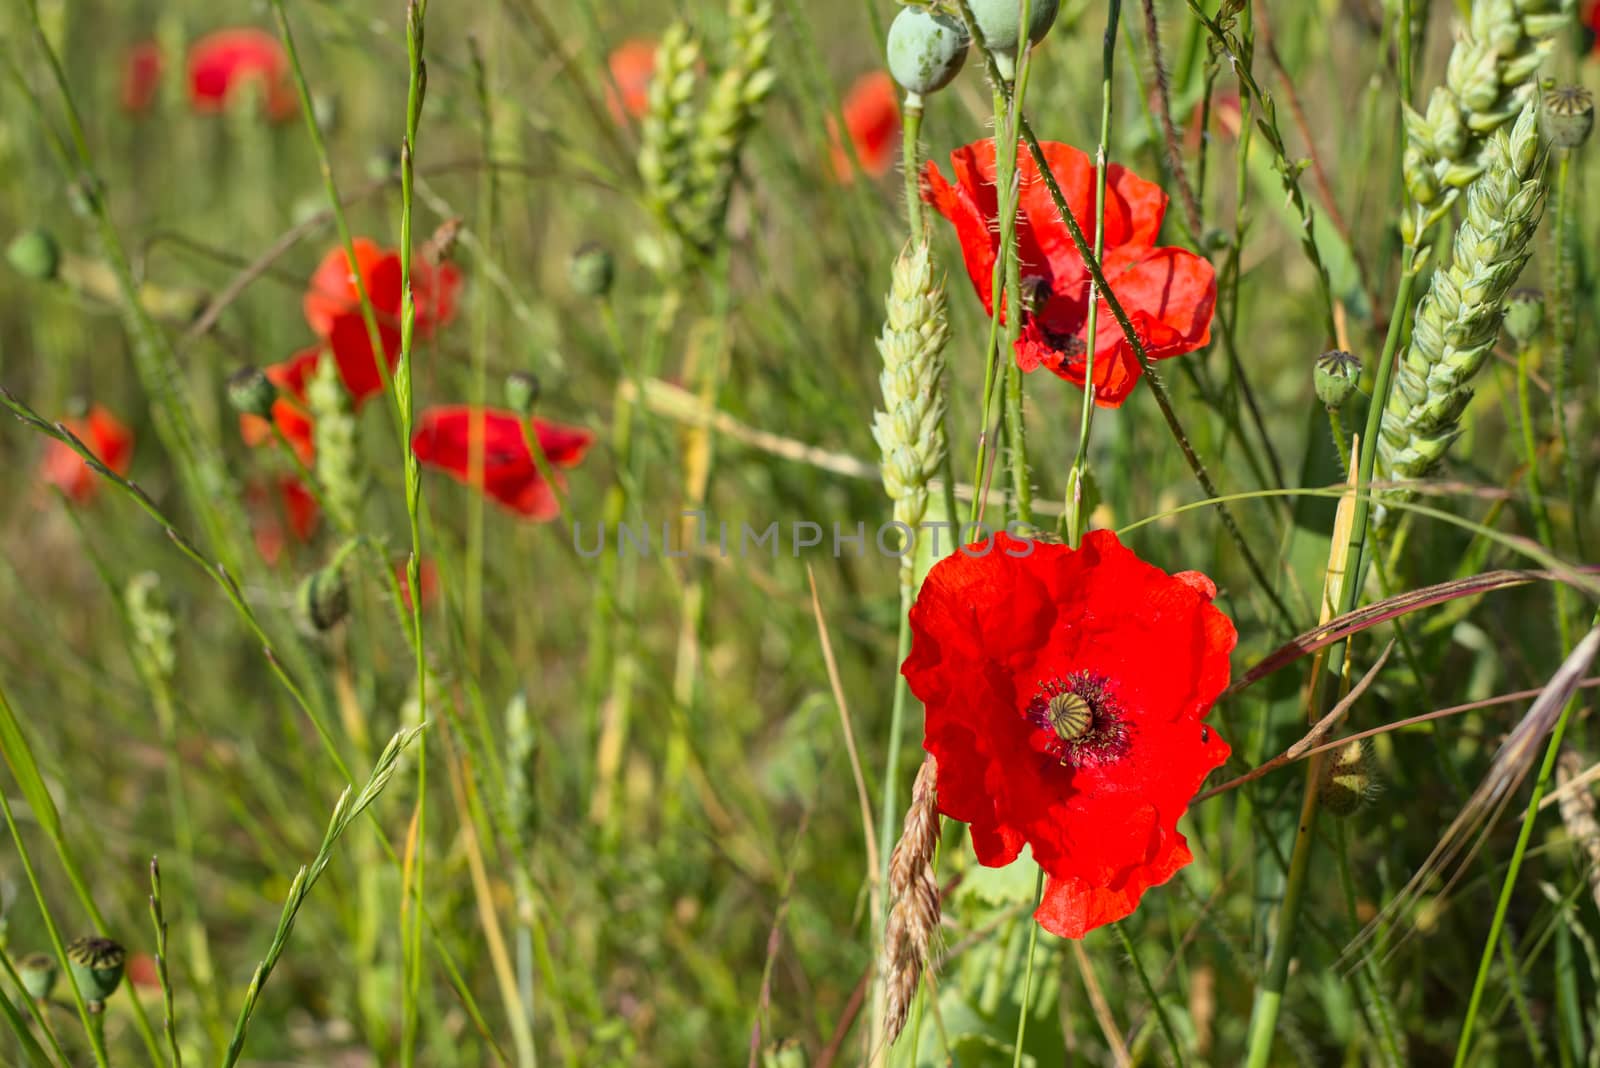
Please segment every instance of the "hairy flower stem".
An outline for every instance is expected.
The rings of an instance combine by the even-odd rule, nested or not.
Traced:
[[[1538,776],[1531,791],[1516,843],[1504,877],[1462,1025],[1452,1068],[1461,1068],[1466,1063],[1477,1015],[1516,882],[1543,798],[1549,786],[1567,727],[1579,702],[1575,693],[1565,704],[1550,734]],[[1591,628],[1600,627],[1600,612],[1591,619]]]
[[[920,190],[920,132],[924,109],[922,94],[907,90],[902,107],[902,167],[906,208],[911,240],[914,244],[926,238]]]
[[[1555,291],[1553,304],[1556,345],[1556,358],[1551,374],[1554,423],[1562,460],[1564,490],[1571,507],[1571,525],[1578,559],[1585,558],[1581,481],[1577,456],[1572,447],[1567,403],[1576,342],[1576,294],[1571,227],[1573,214],[1569,183],[1573,150],[1561,150],[1556,185],[1556,214],[1554,226],[1555,253],[1553,260]],[[1555,544],[1547,538],[1544,543],[1549,547]],[[1558,592],[1565,592],[1565,586],[1558,586]]]
[[[1096,398],[1096,389],[1093,378],[1098,324],[1098,284],[1090,287],[1086,329],[1085,377],[1077,445],[1068,480],[1063,520],[1068,544],[1076,549],[1087,524],[1087,517],[1082,513],[1083,486],[1088,474],[1088,446]],[[1107,181],[1107,164],[1114,77],[1114,44],[1120,13],[1120,0],[1110,0],[1102,56],[1103,76],[1100,138],[1097,146],[1094,257],[1097,263],[1104,253],[1104,227]]]
[[[1542,544],[1547,547],[1555,547],[1554,534],[1540,474],[1536,428],[1531,401],[1531,359],[1534,349],[1533,345],[1518,345],[1516,372],[1517,401],[1526,475],[1525,482],[1536,531]],[[1557,630],[1563,654],[1573,648],[1569,614],[1571,592],[1565,583],[1555,583],[1554,599]],[[1558,351],[1557,361],[1562,357]]]
[[[1284,626],[1292,631],[1295,627],[1294,618],[1247,543],[1230,510],[1220,496],[1204,464],[1195,452],[1172,407],[1170,399],[1156,374],[1143,344],[1120,302],[1107,282],[1099,261],[1068,206],[1028,120],[1019,116],[1019,127],[1055,205],[1067,227],[1080,257],[1093,280],[1097,293],[1101,293],[1135,355],[1166,422],[1199,484],[1208,497],[1215,500],[1219,518],[1240,552],[1254,579],[1269,600]]]

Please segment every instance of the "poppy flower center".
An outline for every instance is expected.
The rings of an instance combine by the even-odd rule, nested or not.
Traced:
[[[1045,681],[1025,710],[1024,717],[1039,730],[1039,748],[1063,765],[1075,768],[1103,765],[1124,756],[1130,744],[1130,731],[1125,711],[1111,691],[1108,679],[1086,672],[1075,672]]]

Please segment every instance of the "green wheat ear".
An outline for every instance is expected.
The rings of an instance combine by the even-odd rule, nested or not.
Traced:
[[[335,360],[329,355],[319,361],[307,388],[307,406],[314,420],[315,470],[322,489],[327,508],[341,529],[354,529],[365,483],[351,401],[343,386]]]
[[[894,520],[915,531],[927,513],[929,482],[942,463],[946,448],[944,429],[944,348],[950,336],[943,283],[935,279],[929,246],[925,243],[903,250],[895,263],[890,291],[886,298],[886,321],[876,345],[884,363],[879,379],[885,407],[874,416],[873,434],[882,452],[882,477],[887,494],[894,501]],[[903,572],[908,576],[915,557],[909,552],[902,557]]]
[[[1403,169],[1407,188],[1420,210],[1423,231],[1443,217],[1457,198],[1489,165],[1491,136],[1516,118],[1537,96],[1534,75],[1552,51],[1558,34],[1571,24],[1576,0],[1479,0],[1473,5],[1469,21],[1460,31],[1448,62],[1444,85],[1434,89],[1423,112],[1406,107],[1407,144]],[[1417,224],[1414,218],[1405,219],[1408,230]]]
[[[1469,383],[1488,359],[1495,345],[1507,296],[1532,251],[1531,242],[1541,216],[1546,187],[1535,106],[1525,106],[1510,131],[1497,131],[1484,146],[1482,173],[1467,186],[1466,218],[1455,235],[1450,262],[1436,271],[1416,314],[1412,338],[1398,366],[1395,385],[1382,416],[1379,457],[1389,480],[1407,480],[1425,478],[1436,466],[1459,431],[1458,422],[1473,393]],[[1395,499],[1413,499],[1415,492],[1404,488],[1388,492]]]

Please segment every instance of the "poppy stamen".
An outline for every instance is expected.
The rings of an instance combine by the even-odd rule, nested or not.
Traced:
[[[1129,729],[1124,709],[1110,692],[1106,679],[1083,671],[1045,681],[1024,714],[1028,720],[1047,734],[1041,739],[1043,751],[1063,765],[1075,768],[1104,765],[1126,754],[1129,743]]]

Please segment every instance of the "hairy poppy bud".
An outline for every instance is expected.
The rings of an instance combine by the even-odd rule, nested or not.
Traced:
[[[125,948],[112,939],[96,936],[76,938],[67,948],[67,959],[75,981],[93,1013],[102,1010],[105,999],[113,993],[122,980],[126,958]]]
[[[597,243],[590,242],[581,246],[573,253],[568,266],[569,281],[576,293],[588,297],[599,297],[608,293],[614,280],[615,268],[613,256],[608,249]]]
[[[1588,139],[1594,124],[1594,106],[1593,97],[1589,90],[1577,85],[1566,85],[1546,91],[1542,97],[1544,129],[1554,146],[1570,150],[1580,146]]]
[[[1350,353],[1339,350],[1333,350],[1318,356],[1314,368],[1314,387],[1319,400],[1331,409],[1340,408],[1356,390],[1362,369],[1359,359]]]
[[[1353,740],[1329,752],[1322,767],[1319,789],[1321,804],[1332,814],[1342,817],[1350,815],[1379,792],[1372,773],[1369,753],[1362,740]]]
[[[6,256],[12,267],[25,277],[41,281],[52,281],[57,275],[61,258],[59,247],[51,235],[42,229],[29,229],[17,235],[7,247]]]
[[[902,8],[889,29],[886,47],[889,70],[897,83],[908,92],[920,94],[932,93],[948,85],[963,66],[970,41],[966,28],[956,18],[917,8]]]
[[[527,372],[517,371],[507,374],[504,384],[504,395],[507,406],[519,415],[527,416],[532,413],[540,397],[541,385],[537,377]]]
[[[230,405],[240,413],[270,419],[272,406],[278,398],[278,389],[262,370],[252,365],[241,368],[228,377],[226,391]]]
[[[1016,54],[1019,44],[1018,32],[1021,15],[1021,0],[971,0],[971,8],[974,19],[987,47],[991,52]],[[1058,11],[1058,0],[1030,0],[1028,40],[1036,44],[1048,33],[1055,21]]]
[[[350,606],[349,589],[341,568],[337,563],[309,575],[300,585],[296,599],[298,613],[303,625],[315,633],[327,632],[340,623],[348,614]]]
[[[32,953],[22,959],[17,966],[18,975],[27,994],[36,1001],[42,1001],[48,999],[54,987],[58,974],[57,962],[54,957],[44,953]]]
[[[1505,305],[1502,323],[1508,336],[1520,347],[1531,345],[1538,337],[1544,323],[1545,305],[1543,293],[1536,289],[1525,288],[1516,290],[1509,294]]]

